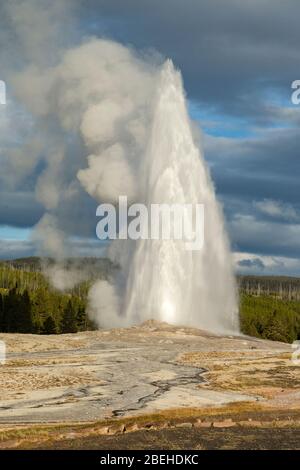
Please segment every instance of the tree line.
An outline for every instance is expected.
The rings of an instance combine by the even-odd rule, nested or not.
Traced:
[[[76,332],[94,329],[95,325],[89,320],[87,313],[87,295],[91,281],[86,281],[70,291],[62,293],[52,288],[43,274],[39,271],[30,271],[19,269],[15,266],[9,266],[3,263],[0,267],[0,332],[11,333],[55,334]],[[241,331],[246,334],[260,338],[288,342],[300,339],[300,302],[297,295],[292,295],[291,292],[298,292],[300,280],[289,278],[267,278],[247,276],[239,279],[240,291],[240,317]],[[98,277],[107,278],[110,268],[104,264],[105,270],[98,270]]]
[[[43,288],[42,287],[34,291],[22,290],[16,286],[0,293],[0,332],[11,333],[25,333],[46,334],[73,333],[94,328],[86,313],[86,301],[70,294],[63,294]]]
[[[258,296],[268,296],[280,299],[295,300],[300,301],[300,279],[286,276],[238,276],[237,279],[239,290],[242,293]]]
[[[275,297],[263,295],[259,296],[240,293],[240,315],[241,331],[245,334],[260,338],[291,343],[296,340],[300,340],[300,302],[295,300],[280,299]]]

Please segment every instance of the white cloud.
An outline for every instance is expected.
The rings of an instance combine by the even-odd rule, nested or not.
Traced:
[[[271,199],[263,199],[262,201],[258,201],[254,202],[254,207],[260,211],[260,212],[272,217],[279,217],[289,221],[299,221],[300,219],[299,215],[293,206],[282,202]]]

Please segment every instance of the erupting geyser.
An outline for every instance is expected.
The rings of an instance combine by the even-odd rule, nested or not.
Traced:
[[[137,240],[130,268],[126,293],[125,316],[133,323],[150,318],[183,325],[191,325],[214,331],[238,331],[236,293],[228,243],[224,230],[222,215],[215,197],[214,189],[201,154],[193,139],[180,74],[174,70],[172,62],[168,61],[162,69],[154,111],[152,129],[146,158],[141,167],[141,181],[145,188],[146,203],[189,204],[203,203],[205,210],[205,235],[203,248],[198,251],[187,251],[183,240]]]
[[[106,283],[97,283],[91,291],[92,304],[96,309],[99,324],[105,326],[116,326],[136,324],[148,319],[154,319],[171,323],[193,326],[219,333],[230,332],[238,332],[238,313],[236,291],[228,240],[224,228],[223,216],[216,199],[214,189],[202,155],[194,140],[184,94],[180,73],[175,71],[171,61],[167,61],[162,68],[153,108],[151,129],[148,140],[147,150],[139,165],[138,185],[141,201],[148,206],[152,203],[179,204],[204,204],[205,217],[204,232],[204,247],[198,251],[187,251],[183,240],[139,240],[135,242],[117,241],[113,243],[112,252],[118,251],[117,261],[122,253],[129,252],[122,266],[122,273],[116,287]]]

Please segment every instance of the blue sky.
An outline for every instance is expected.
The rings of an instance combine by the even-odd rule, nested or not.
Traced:
[[[1,225],[0,228],[0,239],[9,240],[19,240],[29,241],[32,230],[31,228],[21,228],[10,226]]]
[[[204,151],[219,198],[223,206],[237,269],[242,273],[300,275],[300,202],[299,179],[300,175],[299,144],[300,106],[291,105],[291,82],[299,78],[300,64],[299,48],[300,40],[296,0],[255,0],[238,3],[234,0],[227,0],[225,9],[223,0],[195,1],[159,0],[87,1],[74,0],[71,9],[69,1],[61,1],[56,21],[56,37],[65,48],[78,44],[88,35],[112,39],[136,49],[140,54],[172,59],[183,75],[191,118],[197,122],[202,130]],[[0,185],[0,257],[5,258],[33,254],[35,249],[31,239],[32,228],[42,217],[44,209],[35,197],[35,181],[43,171],[42,157],[29,173],[31,148],[26,159],[21,161],[15,148],[22,146],[27,136],[33,132],[31,116],[15,95],[13,82],[8,81],[8,105],[0,107]],[[2,7],[0,13],[0,39],[5,46],[0,53],[0,70],[21,69],[45,59],[45,54],[41,54],[42,59],[29,57],[18,39],[12,44],[10,32],[16,27],[18,17],[12,7]],[[43,39],[46,30],[42,11],[49,9],[49,18],[55,15],[50,10],[56,2],[25,0],[29,7],[34,7],[37,23],[40,15],[42,28],[35,33]],[[86,196],[83,205],[89,217],[93,217],[94,207]],[[92,234],[88,233],[82,239],[87,253]],[[21,165],[22,178],[13,170]],[[48,53],[47,60],[53,60]]]

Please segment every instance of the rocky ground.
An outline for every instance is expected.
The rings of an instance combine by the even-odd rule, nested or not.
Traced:
[[[138,327],[55,336],[0,334],[0,340],[5,341],[8,353],[5,365],[0,365],[0,448],[112,448],[187,448],[300,448],[300,366],[292,361],[292,349],[290,345],[246,337],[216,336],[194,329],[175,327],[150,321]]]

